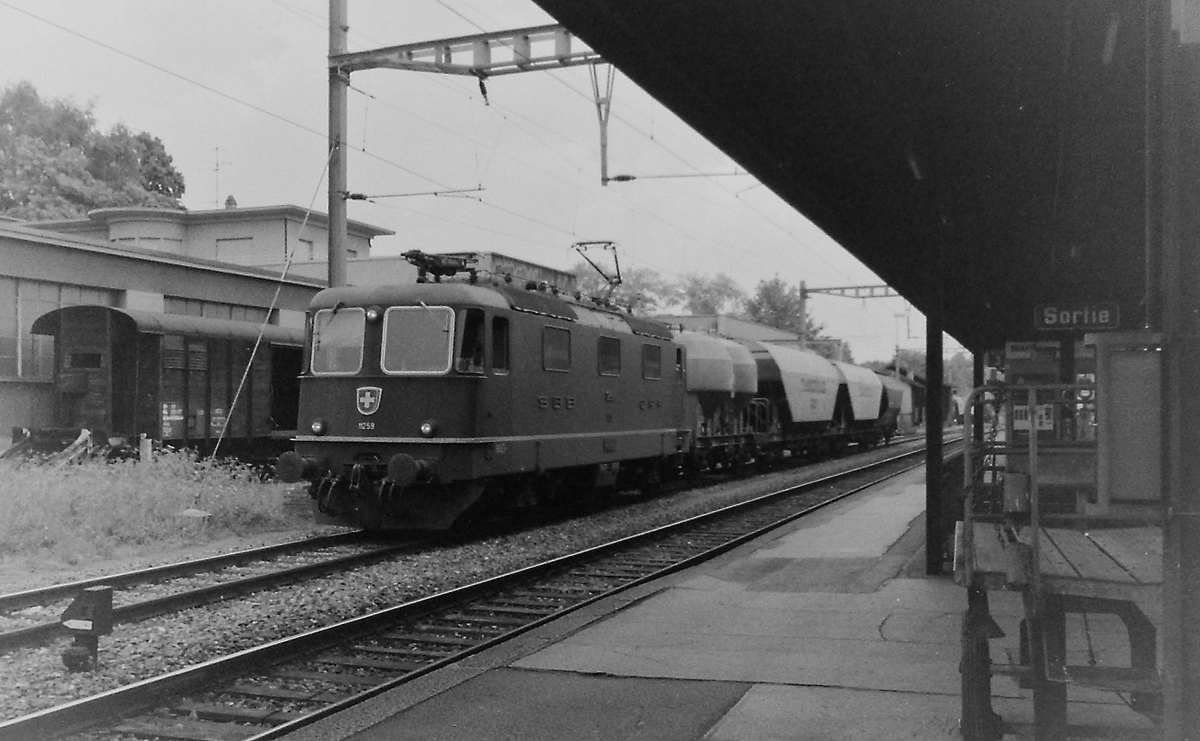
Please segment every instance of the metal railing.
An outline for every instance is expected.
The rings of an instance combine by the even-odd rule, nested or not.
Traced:
[[[1041,385],[996,385],[977,388],[968,396],[964,429],[964,510],[962,531],[966,585],[974,584],[974,522],[982,517],[989,521],[1003,521],[1015,527],[1028,525],[1030,533],[1031,576],[1035,592],[1040,592],[1039,560],[1040,556],[1039,533],[1043,520],[1076,513],[1081,498],[1094,501],[1096,490],[1096,387],[1092,384],[1049,384]],[[982,417],[984,434],[976,440],[976,420]]]

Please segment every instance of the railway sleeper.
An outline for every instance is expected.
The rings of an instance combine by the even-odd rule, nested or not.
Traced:
[[[416,632],[412,633],[386,633],[380,636],[383,639],[399,641],[408,641],[414,643],[466,647],[475,646],[479,641],[455,636],[450,636],[435,632],[425,633]]]
[[[146,718],[129,720],[114,728],[115,732],[166,739],[176,739],[180,741],[241,741],[269,730],[270,726],[264,725],[245,725],[228,722],[223,723],[179,717],[172,718]]]
[[[224,723],[252,723],[270,725],[279,725],[303,716],[301,712],[282,710],[271,708],[256,708],[233,704],[186,701],[172,706],[175,712],[202,720]]]
[[[362,657],[342,655],[320,656],[313,659],[317,663],[356,668],[369,668],[406,673],[425,667],[429,662],[415,662],[393,661],[368,657]]]
[[[327,671],[318,671],[291,669],[273,670],[271,676],[283,679],[291,679],[303,681],[316,681],[332,684],[358,686],[375,686],[388,681],[390,677],[383,675],[369,676],[347,672],[341,672],[333,670]]]
[[[438,651],[408,647],[396,647],[376,645],[359,644],[351,647],[353,651],[399,657],[413,657],[421,659],[438,660],[452,655],[459,652],[455,649]]]

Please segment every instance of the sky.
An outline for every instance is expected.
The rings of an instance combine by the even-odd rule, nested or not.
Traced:
[[[497,77],[488,80],[486,101],[474,78],[391,70],[354,72],[348,99],[349,189],[373,198],[349,203],[349,218],[396,232],[374,240],[373,256],[418,249],[431,252],[492,251],[566,270],[581,260],[570,246],[579,241],[614,241],[622,266],[650,269],[669,279],[726,274],[750,295],[763,279],[811,287],[881,285],[881,279],[617,70],[613,86],[608,139],[609,175],[634,174],[633,182],[601,184],[599,126],[588,66]],[[0,74],[4,88],[26,79],[44,99],[63,98],[90,107],[102,131],[118,123],[159,137],[187,182],[183,205],[192,210],[217,208],[232,194],[240,206],[293,204],[326,212],[328,1],[324,0],[0,0]],[[349,0],[349,46],[354,51],[553,23],[531,0]],[[896,348],[924,350],[924,318],[901,298],[861,300],[814,294],[808,308],[827,333],[848,342],[855,361],[891,360]],[[947,339],[948,355],[961,348]]]

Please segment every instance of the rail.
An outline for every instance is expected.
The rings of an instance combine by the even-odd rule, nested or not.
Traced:
[[[400,629],[400,644],[409,644],[409,634],[423,633],[430,624],[446,625],[444,635],[421,638],[415,642],[444,644],[450,648],[435,655],[410,647],[378,649],[386,658],[351,659],[352,665],[396,672],[348,698],[332,700],[299,718],[285,710],[270,713],[277,719],[244,734],[258,740],[280,737],[302,726],[373,697],[404,682],[446,666],[613,593],[678,570],[724,552],[763,533],[910,468],[909,460],[923,453],[919,448],[860,468],[831,475],[698,516],[482,581],[398,605],[120,688],[0,723],[0,740],[53,737],[100,723],[136,735],[161,733],[162,718],[171,717],[149,709],[166,702],[195,709],[201,702],[179,700],[194,693],[249,693],[238,677],[259,676],[280,665],[280,676],[299,676],[287,663],[346,665],[348,655],[363,652],[362,643]],[[239,711],[237,707],[213,708],[210,703],[197,711],[202,720],[188,720],[194,738],[218,738],[203,731],[206,716],[219,726]],[[460,627],[467,613],[481,613],[474,628]],[[544,610],[530,608],[530,602],[555,602]],[[321,675],[309,671],[302,673],[306,682],[318,681]],[[271,701],[269,690],[255,701]],[[127,717],[142,712],[144,721]]]

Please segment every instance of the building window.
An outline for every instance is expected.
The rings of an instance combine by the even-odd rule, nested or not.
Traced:
[[[219,261],[244,264],[253,257],[253,237],[242,237],[238,238],[216,239],[215,258]]]
[[[306,259],[308,262],[312,262],[316,260],[316,255],[314,241],[306,239],[299,239],[301,255],[306,255]]]
[[[167,295],[164,299],[164,313],[170,314],[249,322],[260,324],[267,320],[268,312],[267,308],[215,302]],[[278,310],[273,310],[268,323],[274,324],[278,322]]]

